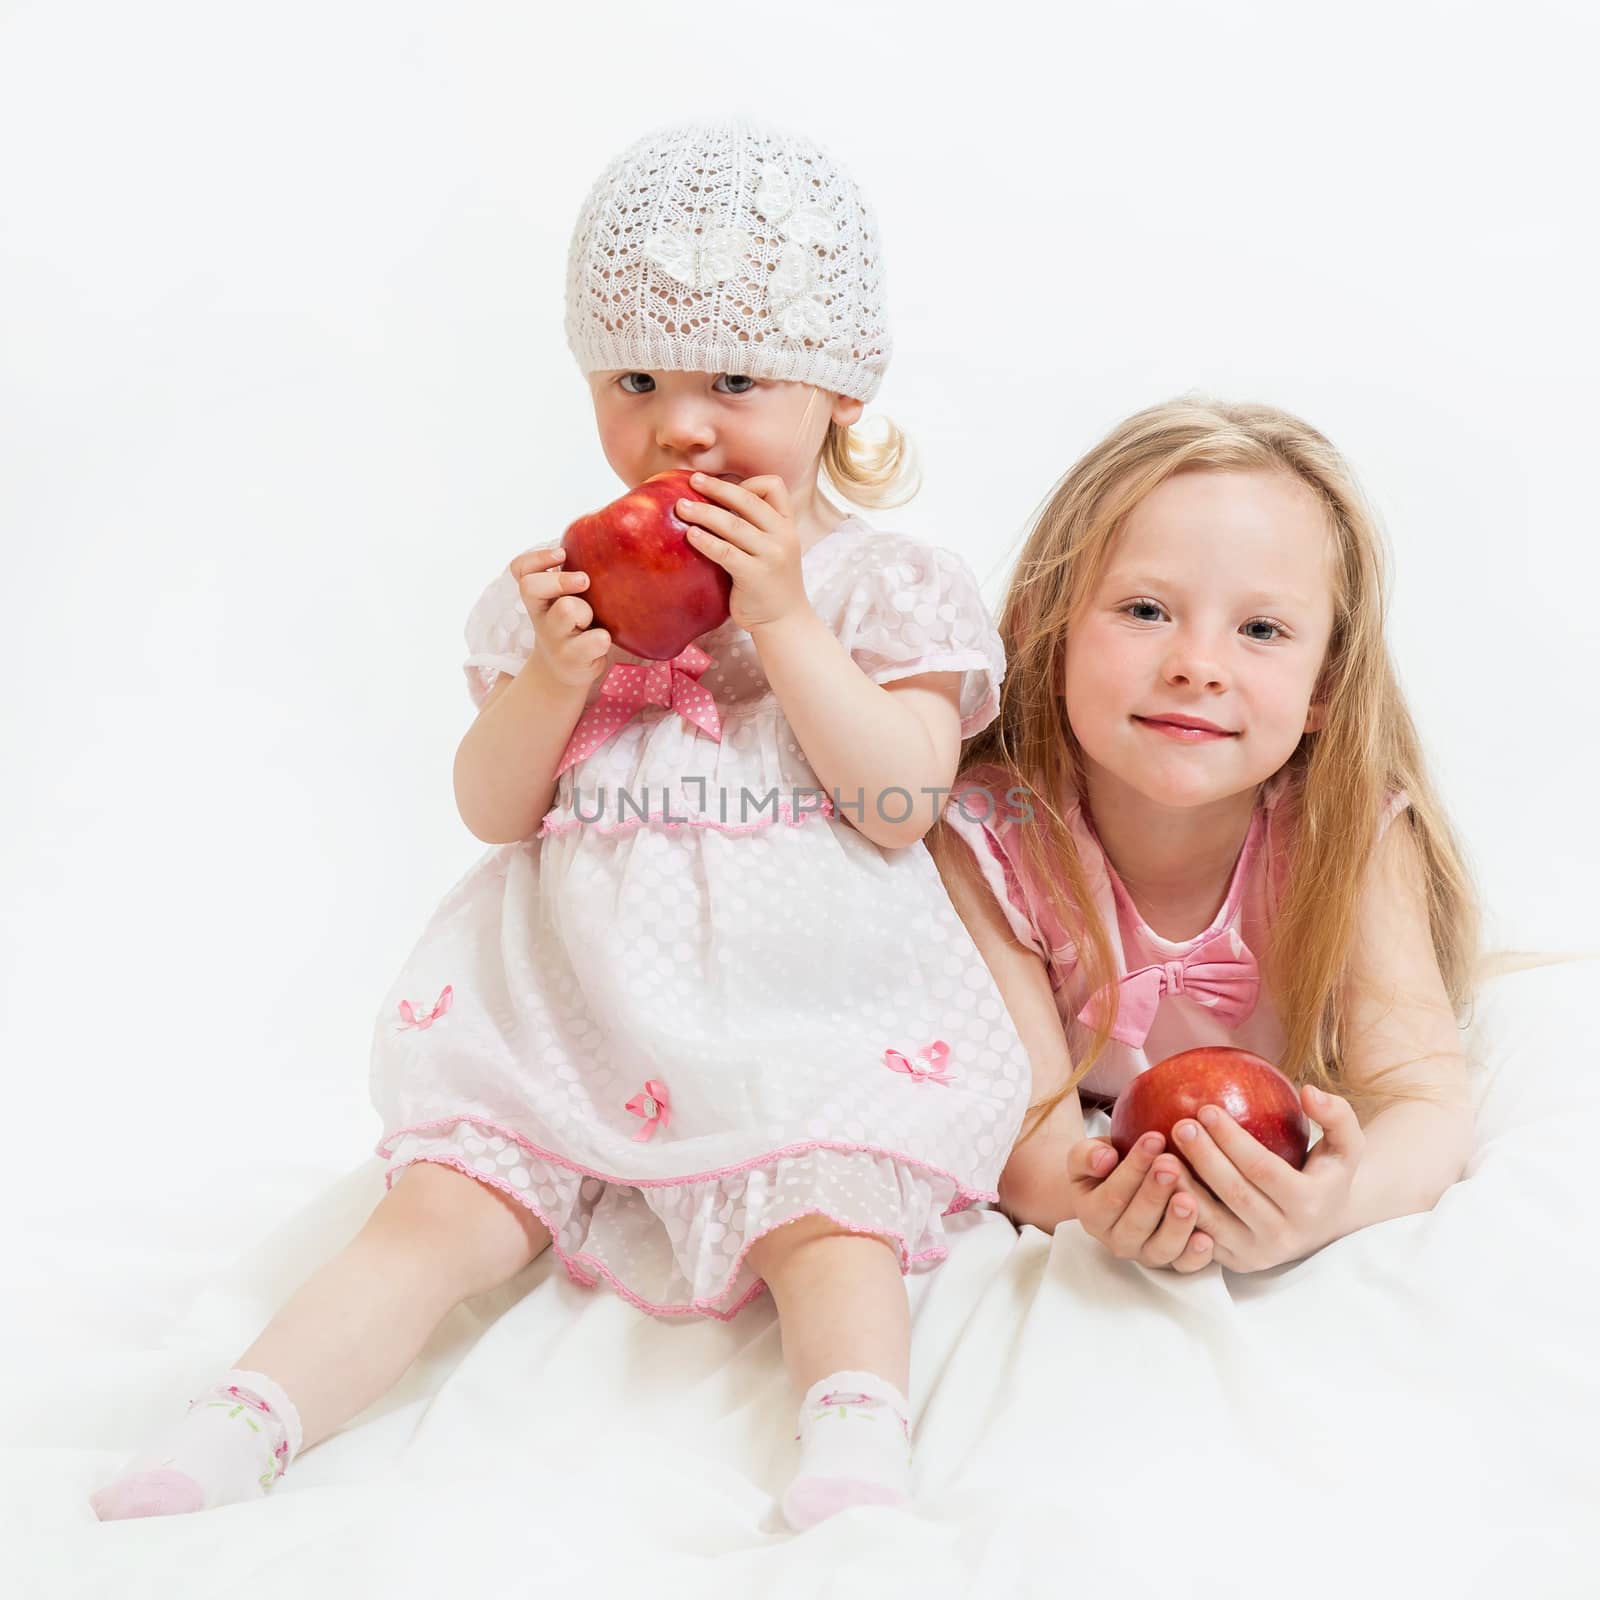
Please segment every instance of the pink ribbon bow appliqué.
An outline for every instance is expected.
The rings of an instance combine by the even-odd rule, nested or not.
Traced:
[[[399,1010],[403,1020],[398,1031],[413,1027],[420,1029],[426,1029],[449,1010],[452,1001],[453,989],[452,985],[446,985],[431,1011],[421,1014],[416,1011],[408,1000],[402,1000],[399,1005]]]
[[[1125,975],[1116,986],[1120,1002],[1110,1038],[1137,1049],[1144,1045],[1163,995],[1185,994],[1212,1011],[1225,1025],[1236,1026],[1251,1015],[1259,997],[1260,977],[1257,959],[1231,928],[1200,945],[1183,960],[1151,965]],[[1098,994],[1079,1011],[1078,1021],[1093,1028],[1099,1016]]]
[[[667,706],[720,742],[721,735],[720,715],[712,694],[697,681],[714,659],[692,643],[670,660],[644,664],[614,663],[603,678],[599,699],[579,718],[556,772],[556,778],[599,748],[646,705]]]
[[[669,1096],[665,1084],[657,1080],[647,1080],[642,1091],[626,1102],[625,1109],[646,1119],[643,1127],[633,1136],[636,1143],[653,1137],[658,1128],[665,1129],[669,1126],[670,1114]]]
[[[950,1051],[949,1044],[941,1039],[925,1046],[921,1053],[908,1057],[893,1048],[884,1051],[884,1064],[894,1071],[908,1075],[915,1080],[946,1084],[952,1081],[946,1067]]]

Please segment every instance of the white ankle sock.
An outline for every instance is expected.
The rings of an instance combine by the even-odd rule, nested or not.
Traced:
[[[261,1497],[299,1452],[302,1436],[299,1414],[285,1392],[265,1374],[234,1369],[226,1373],[215,1386],[191,1402],[187,1413],[124,1465],[116,1477],[90,1497],[101,1521],[200,1510]]]
[[[800,1409],[801,1464],[782,1501],[783,1514],[792,1528],[803,1529],[855,1504],[901,1504],[910,1500],[910,1444],[909,1405],[898,1389],[874,1373],[842,1370],[823,1379],[809,1389]]]

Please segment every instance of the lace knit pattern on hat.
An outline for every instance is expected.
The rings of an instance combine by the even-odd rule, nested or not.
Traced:
[[[867,402],[880,386],[892,347],[884,309],[882,264],[875,217],[854,183],[817,144],[796,135],[740,119],[685,124],[647,135],[612,162],[584,201],[568,254],[566,334],[581,371],[639,369],[722,372],[803,382]]]

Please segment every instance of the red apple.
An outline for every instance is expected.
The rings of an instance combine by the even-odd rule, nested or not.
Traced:
[[[660,472],[599,510],[573,522],[562,537],[565,570],[586,572],[590,582],[581,595],[590,604],[595,620],[623,650],[644,658],[664,661],[728,619],[732,579],[728,572],[688,543],[689,524],[675,515],[678,499],[708,500],[690,487],[688,471]]]
[[[1299,1091],[1274,1065],[1249,1051],[1233,1047],[1207,1046],[1180,1052],[1141,1072],[1117,1098],[1112,1111],[1109,1141],[1124,1158],[1141,1135],[1153,1131],[1163,1135],[1168,1148],[1181,1155],[1182,1147],[1172,1138],[1173,1125],[1186,1118],[1196,1119],[1202,1105],[1217,1105],[1269,1150],[1298,1170],[1304,1165],[1308,1149],[1310,1125],[1302,1110]]]

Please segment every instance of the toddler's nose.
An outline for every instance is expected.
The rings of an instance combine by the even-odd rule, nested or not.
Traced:
[[[715,437],[710,420],[702,410],[674,406],[663,413],[657,432],[657,445],[663,450],[682,456],[709,448]]]

